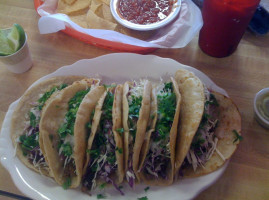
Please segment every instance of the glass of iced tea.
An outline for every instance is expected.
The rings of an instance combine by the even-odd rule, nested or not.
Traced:
[[[231,55],[236,49],[260,1],[261,0],[204,0],[203,6],[202,13],[204,24],[200,32],[199,39],[199,45],[202,50],[207,54],[214,57],[225,57]]]

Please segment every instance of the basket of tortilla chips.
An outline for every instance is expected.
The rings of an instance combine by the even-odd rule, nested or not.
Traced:
[[[41,35],[42,34],[52,33],[60,30],[69,35],[87,43],[104,48],[111,49],[117,51],[121,51],[141,53],[148,53],[153,51],[157,48],[181,48],[187,45],[193,38],[200,29],[202,25],[202,19],[200,10],[189,0],[182,0],[179,16],[174,21],[162,28],[151,31],[138,31],[129,29],[117,23],[113,17],[110,10],[110,0],[45,0],[44,2],[40,0],[35,0],[34,2],[36,10],[41,17],[38,24]]]

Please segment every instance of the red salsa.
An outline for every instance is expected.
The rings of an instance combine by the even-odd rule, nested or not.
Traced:
[[[118,11],[123,18],[133,23],[138,24],[150,24],[161,21],[167,17],[170,13],[172,9],[173,4],[173,0],[119,0],[118,7]]]

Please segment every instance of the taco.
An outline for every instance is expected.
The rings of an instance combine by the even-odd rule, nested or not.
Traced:
[[[231,99],[221,94],[214,92],[210,91],[206,93],[206,98],[205,107],[202,119],[198,129],[193,139],[189,150],[187,154],[183,165],[181,169],[181,174],[185,177],[194,177],[198,176],[205,175],[216,170],[222,166],[232,155],[235,151],[239,143],[242,138],[241,133],[241,117],[238,110],[236,106]]]
[[[176,153],[175,164],[175,174],[178,174],[180,168],[185,158],[191,144],[193,138],[198,128],[203,115],[205,99],[204,88],[203,84],[199,78],[189,71],[184,69],[179,69],[175,74],[175,80],[177,81],[182,98],[179,127],[179,131],[177,139]]]
[[[87,78],[80,81],[75,82],[61,91],[50,101],[44,106],[44,110],[42,113],[40,123],[40,134],[43,142],[44,150],[46,156],[45,158],[47,162],[55,180],[58,184],[62,185],[64,189],[78,187],[81,181],[83,162],[84,161],[81,157],[81,152],[86,149],[87,138],[86,131],[79,125],[83,122],[80,121],[80,116],[78,121],[76,116],[84,115],[88,112],[82,112],[79,108],[81,103],[88,95],[93,96],[101,96],[102,91],[98,88],[99,80]]]
[[[42,142],[40,142],[41,138],[39,132],[39,126],[41,113],[45,104],[50,97],[54,95],[75,81],[84,78],[77,76],[62,76],[48,79],[32,87],[25,92],[21,98],[12,116],[11,133],[11,138],[14,145],[16,149],[16,154],[21,161],[28,167],[33,170],[43,175],[51,176],[49,168],[46,162],[44,157],[44,153],[42,150]]]
[[[169,185],[173,183],[174,170],[175,156],[175,150],[178,124],[180,109],[181,98],[176,81],[172,77],[170,82],[162,83],[156,85],[153,90],[153,97],[151,113],[151,119],[152,121],[151,126],[147,132],[140,155],[140,159],[141,158],[138,172],[139,176],[146,184],[151,185]]]
[[[231,100],[221,94],[208,90],[198,78],[193,73],[186,70],[178,70],[175,75],[175,79],[177,80],[182,96],[182,101],[179,136],[177,141],[176,162],[176,179],[178,175],[186,177],[200,176],[214,171],[223,165],[227,159],[229,159],[235,150],[239,141],[236,141],[235,136],[240,138],[241,126],[241,118],[237,108]]]
[[[123,89],[123,116],[124,138],[124,167],[126,179],[130,187],[133,189],[136,178],[136,174],[139,166],[139,156],[145,136],[147,127],[149,126],[148,121],[149,123],[151,102],[152,94],[151,96],[152,87],[151,83],[147,80],[143,80],[139,82],[125,82]]]
[[[123,180],[124,176],[123,159],[123,135],[124,131],[122,125],[122,85],[111,85],[107,90],[100,98],[94,112],[94,117],[90,129],[91,133],[88,142],[87,153],[87,157],[84,168],[84,173],[82,181],[82,191],[91,193],[98,185],[101,189],[106,185],[113,185],[117,191],[118,191],[123,195],[119,185]]]

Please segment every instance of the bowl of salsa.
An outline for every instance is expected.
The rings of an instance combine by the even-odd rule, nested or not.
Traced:
[[[110,6],[111,12],[116,21],[122,25],[128,28],[141,31],[145,31],[157,29],[164,26],[168,24],[175,19],[178,15],[180,10],[181,4],[181,0],[110,0]]]

